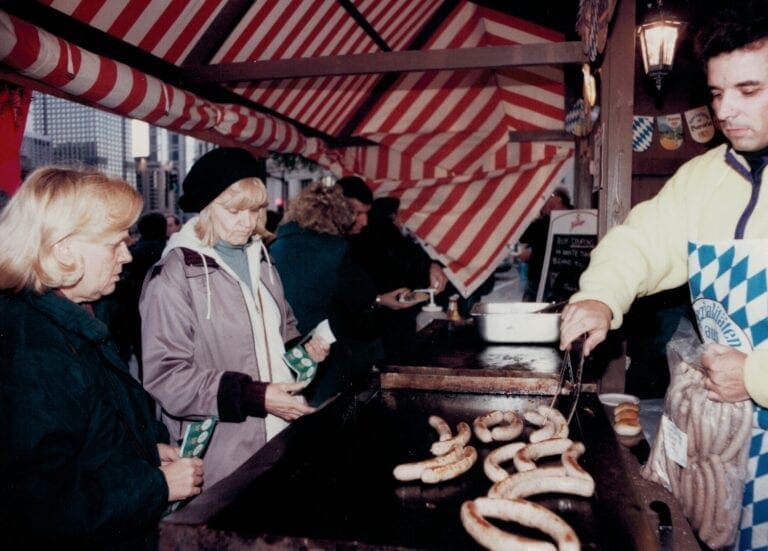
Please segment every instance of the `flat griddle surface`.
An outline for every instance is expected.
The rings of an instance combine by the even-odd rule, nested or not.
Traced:
[[[230,485],[244,488],[206,521],[207,529],[237,534],[240,541],[301,542],[311,548],[314,544],[403,549],[475,549],[479,547],[464,530],[459,519],[459,507],[466,500],[485,495],[491,484],[482,471],[482,460],[497,444],[482,444],[474,436],[471,442],[478,450],[480,458],[471,470],[457,479],[435,485],[395,481],[391,471],[396,464],[430,457],[429,448],[437,435],[427,422],[428,415],[439,414],[453,426],[460,421],[470,422],[477,415],[497,409],[523,410],[538,403],[548,403],[551,397],[483,395],[396,390],[377,392],[366,401],[343,397],[317,413],[303,419],[273,441],[227,481]],[[604,412],[594,394],[582,394],[576,419],[571,424],[571,438],[585,442],[587,452],[580,462],[596,479],[596,496],[589,498],[550,495],[533,498],[559,514],[575,528],[584,549],[644,549],[655,540],[628,481],[617,460],[619,448]],[[175,522],[184,522],[184,515],[177,513]],[[254,472],[260,472],[254,479],[245,480]],[[193,518],[194,500],[188,516]],[[529,536],[544,537],[530,530]],[[279,457],[269,457],[279,450]]]
[[[400,357],[388,359],[383,366],[385,370],[396,370],[398,366],[427,366],[433,368],[442,368],[468,370],[487,370],[492,371],[515,370],[553,374],[558,373],[562,355],[554,342],[550,345],[543,344],[505,344],[487,343],[480,337],[476,328],[472,323],[457,325],[447,320],[434,320],[418,333],[413,348]]]

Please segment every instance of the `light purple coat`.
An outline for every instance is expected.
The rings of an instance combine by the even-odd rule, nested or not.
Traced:
[[[198,252],[174,247],[148,274],[139,303],[142,320],[143,383],[147,391],[156,399],[163,409],[162,418],[169,430],[172,440],[182,438],[187,421],[213,415],[219,417],[218,395],[221,376],[228,371],[245,373],[255,381],[260,380],[256,357],[252,325],[239,280],[207,255],[205,266]],[[266,443],[265,418],[247,417],[242,423],[219,422],[204,459],[205,489],[228,475]],[[284,297],[282,285],[274,267],[261,258],[260,278],[279,307],[283,342],[299,336],[294,315]],[[248,248],[248,255],[261,255],[261,249],[256,245]]]

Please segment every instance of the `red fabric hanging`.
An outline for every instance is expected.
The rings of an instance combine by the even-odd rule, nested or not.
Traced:
[[[10,196],[21,186],[21,145],[23,138],[25,126],[31,100],[31,90],[0,80],[0,189]]]

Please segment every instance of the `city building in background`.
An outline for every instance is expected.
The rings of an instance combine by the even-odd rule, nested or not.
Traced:
[[[22,142],[20,156],[22,175],[22,179],[24,178],[37,167],[53,163],[53,147],[51,137],[43,134],[39,134],[27,126]]]
[[[22,178],[40,166],[51,164],[96,168],[111,176],[121,178],[135,186],[144,198],[144,212],[156,211],[176,215],[182,220],[186,218],[177,206],[184,178],[195,161],[205,153],[215,148],[215,144],[135,121],[97,109],[34,91],[21,150]],[[324,181],[330,184],[335,180],[332,174],[299,155],[274,154],[267,159],[262,159],[263,173],[259,175],[264,181],[269,195],[269,208],[281,214],[292,198],[311,182]]]
[[[143,195],[145,203],[144,210],[177,214],[181,219],[182,215],[176,204],[181,193],[181,183],[194,161],[208,151],[216,147],[214,144],[172,132],[162,128],[150,126],[148,130],[148,156],[135,158],[136,182],[137,190]]]
[[[52,153],[51,162],[62,165],[94,167],[106,173],[135,184],[135,173],[132,155],[132,136],[130,120],[126,118],[50,95],[34,92],[27,125],[36,137],[46,137],[50,139]]]

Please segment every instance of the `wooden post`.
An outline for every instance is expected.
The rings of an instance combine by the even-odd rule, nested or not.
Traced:
[[[619,0],[616,10],[614,25],[605,50],[605,57],[601,72],[602,81],[601,104],[602,146],[600,150],[600,158],[595,161],[600,163],[600,179],[598,236],[602,237],[608,229],[622,222],[628,214],[631,204],[632,158],[632,122],[634,102],[634,82],[635,30],[636,9],[635,0]]]

